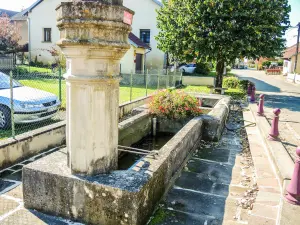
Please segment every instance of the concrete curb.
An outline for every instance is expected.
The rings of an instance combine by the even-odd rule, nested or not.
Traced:
[[[279,217],[277,221],[277,225],[293,225],[300,224],[300,217],[299,219],[300,211],[300,207],[289,203],[285,199],[286,189],[291,179],[294,168],[294,163],[291,157],[286,150],[281,142],[277,141],[270,141],[266,138],[268,138],[268,133],[271,127],[265,117],[261,117],[257,115],[256,110],[256,105],[252,104],[249,107],[254,119],[255,119],[260,132],[266,145],[269,152],[274,165],[276,169],[277,176],[279,177],[282,190],[282,194],[280,202]]]
[[[274,163],[276,170],[276,172],[280,180],[280,184],[283,189],[284,185],[284,182],[291,179],[294,168],[294,163],[291,157],[284,147],[282,143],[279,141],[272,141],[268,140],[269,132],[271,128],[270,124],[269,123],[265,117],[259,116],[256,114],[257,107],[254,103],[253,104],[249,105],[250,112],[251,111],[257,125],[269,152],[273,163]]]

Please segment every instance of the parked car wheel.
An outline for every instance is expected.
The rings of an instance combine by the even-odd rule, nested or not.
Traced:
[[[11,124],[11,114],[10,109],[6,108],[8,107],[2,106],[0,104],[0,129],[6,129],[10,128]]]

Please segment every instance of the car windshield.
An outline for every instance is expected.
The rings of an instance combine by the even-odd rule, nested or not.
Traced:
[[[9,89],[10,87],[10,77],[8,75],[1,73],[0,74],[0,89]],[[18,82],[14,80],[13,81],[13,86],[14,88],[19,87],[20,87],[22,86],[23,85]]]

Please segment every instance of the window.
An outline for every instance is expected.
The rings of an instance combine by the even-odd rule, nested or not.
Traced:
[[[47,42],[51,42],[51,28],[44,28],[44,40],[42,41]]]
[[[144,43],[149,44],[150,44],[150,30],[148,29],[144,29],[140,30],[140,38]]]

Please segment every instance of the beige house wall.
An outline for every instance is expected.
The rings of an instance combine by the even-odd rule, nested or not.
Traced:
[[[28,27],[27,20],[17,20],[19,21],[15,21],[16,25],[19,27],[20,37],[21,35],[21,40],[19,41],[19,45],[24,45],[24,44],[28,43]]]
[[[60,49],[56,46],[56,42],[60,39],[59,31],[56,25],[56,13],[55,9],[61,2],[61,0],[46,0],[39,4],[29,13],[28,17],[30,21],[30,39],[29,50],[31,53],[31,61],[34,61],[36,56],[38,61],[42,61],[44,63],[51,63],[55,60],[53,56],[46,50],[50,50],[52,46],[58,49]],[[44,42],[44,28],[51,28],[51,42]]]
[[[296,60],[296,56],[293,56],[291,59],[291,71],[294,71],[295,61]],[[296,70],[295,72],[298,73],[300,73],[300,54],[298,54],[298,60]]]
[[[131,72],[135,73],[136,71],[136,65],[134,61],[135,59],[135,51],[137,54],[141,54],[143,55],[142,62],[142,68],[144,68],[144,58],[145,52],[146,50],[142,48],[137,48],[131,45],[131,47],[125,55],[121,60],[121,73],[126,74],[130,74]]]

